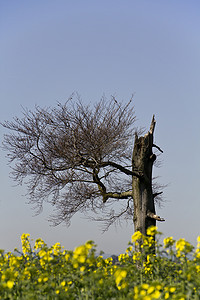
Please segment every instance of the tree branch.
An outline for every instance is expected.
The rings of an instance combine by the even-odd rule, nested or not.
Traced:
[[[130,198],[128,197],[132,197],[132,191],[125,191],[127,192],[123,192],[119,193],[115,192],[114,193],[110,192],[106,193],[107,197],[110,198],[125,199]]]
[[[99,218],[90,217],[90,219],[97,221],[103,221],[105,225],[102,231],[103,233],[107,231],[110,226],[117,221],[120,223],[120,219],[123,215],[127,214],[127,213],[130,208],[130,198],[127,202],[126,208],[125,206],[123,210],[122,208],[116,215],[114,210],[109,211],[105,217]]]
[[[113,167],[119,170],[127,175],[130,175],[138,177],[142,177],[143,174],[139,173],[141,172],[132,171],[114,162],[108,161],[106,162],[102,162],[100,163],[100,167],[112,166]]]
[[[162,194],[164,192],[160,191],[162,192],[158,192],[153,194],[153,198],[154,198]]]
[[[156,121],[155,122],[155,117],[153,114],[152,121],[150,127],[150,132],[149,130],[150,134],[151,134],[155,133],[154,132]]]
[[[154,219],[158,221],[165,221],[165,219],[160,217],[160,216],[157,215],[149,211],[147,212],[147,216]]]
[[[108,198],[125,199],[126,199],[132,196],[132,192],[131,190],[129,191],[119,193],[117,192],[106,192],[106,188],[105,186],[100,179],[98,175],[98,171],[95,169],[93,169],[93,182],[97,184],[100,192],[103,198],[103,203],[105,203],[108,199]]]
[[[106,194],[106,188],[105,186],[101,181],[98,175],[98,172],[94,167],[93,172],[93,182],[97,184],[100,192],[103,198],[103,203],[105,203],[106,202],[108,198]]]
[[[157,148],[162,154],[163,152],[163,150],[159,147],[157,145],[153,144],[153,147]]]

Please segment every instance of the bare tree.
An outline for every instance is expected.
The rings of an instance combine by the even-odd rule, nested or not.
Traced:
[[[69,225],[72,216],[77,212],[87,212],[92,211],[96,214],[100,214],[105,221],[106,228],[120,217],[131,217],[134,222],[135,231],[139,230],[145,235],[148,227],[155,224],[156,220],[163,221],[155,212],[154,200],[162,192],[153,192],[152,185],[152,168],[157,156],[152,151],[153,147],[162,152],[160,148],[154,144],[153,137],[155,126],[154,116],[148,134],[138,137],[139,134],[135,127],[135,114],[131,99],[125,106],[114,98],[109,101],[102,99],[92,108],[88,105],[84,105],[78,97],[75,102],[72,97],[64,104],[59,103],[55,108],[41,108],[36,106],[34,112],[24,108],[22,118],[15,117],[12,122],[8,121],[1,124],[12,132],[4,137],[3,147],[8,153],[9,162],[12,163],[12,177],[20,184],[27,183],[29,198],[39,214],[45,200],[53,204],[55,213],[50,217],[54,225],[65,222]],[[116,211],[119,203],[123,206]]]

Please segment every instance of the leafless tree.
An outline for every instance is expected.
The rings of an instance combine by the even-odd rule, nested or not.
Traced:
[[[96,215],[96,219],[104,219],[106,228],[121,217],[130,218],[134,221],[135,230],[139,230],[145,235],[148,227],[155,224],[156,220],[163,221],[155,212],[154,199],[162,193],[152,191],[152,168],[157,156],[152,151],[153,147],[162,152],[160,148],[153,143],[153,137],[155,125],[155,120],[153,116],[149,132],[139,137],[138,131],[135,127],[135,114],[132,99],[125,105],[113,97],[108,102],[104,97],[95,106],[86,105],[78,98],[71,97],[64,105],[60,103],[54,108],[41,108],[36,106],[34,112],[24,108],[22,118],[15,117],[12,121],[7,121],[1,124],[11,132],[5,135],[3,147],[8,153],[8,157],[12,167],[12,177],[21,185],[23,181],[27,184],[29,199],[39,214],[45,200],[54,206],[54,214],[50,217],[54,225],[65,222],[69,225],[72,216],[77,212],[92,212]]]

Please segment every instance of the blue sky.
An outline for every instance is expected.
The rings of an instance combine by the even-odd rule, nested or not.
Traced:
[[[72,92],[77,91],[85,102],[93,103],[99,100],[104,93],[108,98],[112,95],[127,102],[133,93],[138,126],[148,129],[153,114],[155,114],[157,122],[154,141],[165,151],[161,157],[162,167],[154,170],[154,176],[160,176],[160,182],[168,185],[164,192],[165,202],[162,209],[157,208],[158,213],[167,220],[158,226],[165,236],[184,237],[195,245],[197,235],[200,235],[199,201],[200,145],[199,121],[200,105],[200,39],[199,31],[200,25],[200,1],[153,1],[135,0],[69,1],[65,0],[53,1],[49,0],[37,1],[5,1],[1,0],[0,5],[0,97],[1,101],[0,120],[10,120],[15,116],[21,116],[22,106],[33,109],[36,103],[41,106],[55,106],[57,101],[64,102]],[[71,249],[89,239],[95,240],[99,248],[108,253],[119,253],[125,250],[133,231],[133,225],[124,223],[121,227],[112,227],[109,231],[102,235],[99,224],[83,219],[81,215],[75,216],[70,227],[61,226],[51,227],[47,220],[51,208],[45,205],[41,215],[33,217],[34,212],[26,202],[26,186],[17,186],[9,177],[9,168],[5,157],[6,153],[0,150],[0,179],[1,185],[0,208],[0,248],[11,250],[20,246],[20,234],[29,232],[34,240],[40,236],[50,245],[59,241],[66,249]],[[4,128],[0,127],[1,140],[6,132]]]

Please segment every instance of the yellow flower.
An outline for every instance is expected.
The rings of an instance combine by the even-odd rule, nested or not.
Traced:
[[[7,282],[7,286],[9,289],[13,288],[14,284],[14,281],[8,280]]]
[[[188,242],[187,241],[186,242],[184,238],[180,239],[176,242],[177,257],[179,257],[184,254],[191,252],[194,247]]]
[[[147,230],[147,235],[154,236],[155,236],[155,235],[157,232],[158,228],[155,226],[150,226]]]
[[[200,252],[198,251],[196,251],[196,258],[200,258]]]
[[[92,249],[93,245],[94,247],[94,242],[93,241],[89,241],[87,242],[86,242],[85,246],[88,250]]]
[[[122,269],[118,269],[114,274],[115,278],[115,280],[117,287],[118,287],[122,279],[126,277],[127,273],[127,271]]]
[[[161,290],[162,288],[162,287],[159,283],[157,286],[156,284],[156,289]]]
[[[169,292],[166,292],[165,295],[165,299],[168,299],[170,295],[169,296]]]
[[[196,266],[196,269],[197,273],[200,273],[200,266],[198,266],[200,265]]]
[[[70,254],[68,252],[65,256],[65,260],[68,261],[70,257]]]
[[[84,245],[82,245],[77,247],[76,247],[74,251],[74,257],[78,257],[79,255],[85,252],[85,248]]]
[[[132,242],[135,242],[143,237],[142,233],[140,231],[136,231],[132,236],[131,240],[132,238]]]
[[[176,249],[180,251],[183,251],[185,247],[186,243],[186,242],[184,238],[180,239],[176,242]]]
[[[164,238],[163,242],[164,244],[164,248],[168,248],[169,246],[173,246],[174,242],[175,244],[175,239],[174,241],[173,237],[166,237],[168,238]]]
[[[25,240],[30,238],[30,234],[26,234],[24,232],[21,236],[21,240]]]
[[[161,294],[160,291],[156,290],[158,291],[156,291],[151,295],[153,298],[154,299],[158,299],[159,298]]]
[[[120,284],[122,285],[117,286],[119,290],[124,289],[126,286],[127,288],[127,283],[123,282],[125,283]]]
[[[4,273],[1,278],[2,282],[3,281],[6,279],[6,275]]]
[[[153,243],[155,243],[153,239],[153,236],[146,236],[145,235],[144,240],[142,247],[146,246],[151,247]]]
[[[141,296],[145,296],[146,295],[146,291],[145,290],[141,290],[140,293]],[[144,299],[144,298],[143,297],[143,299]]]
[[[73,255],[73,259],[80,263],[84,263],[85,262],[89,252],[89,250],[85,245],[81,245],[81,246],[75,248]]]
[[[112,261],[113,261],[112,257],[110,257],[104,260],[107,265],[112,265]]]
[[[78,260],[80,263],[84,263],[86,260],[86,256],[82,255],[80,255],[78,259]]]
[[[148,288],[147,293],[150,294],[156,289],[152,286]]]
[[[30,239],[30,234],[27,234],[23,233],[21,237],[22,249],[22,251],[26,257],[27,253],[30,253],[31,252]]]
[[[77,262],[73,264],[73,266],[76,270],[79,266],[79,265]]]
[[[142,288],[146,290],[150,287],[149,286],[148,284],[142,284]]]
[[[139,260],[140,260],[141,256],[141,252],[134,252],[133,257],[133,262],[135,262]]]
[[[44,250],[40,250],[38,254],[40,257],[43,257],[48,253]]]
[[[31,278],[31,274],[29,270],[25,269],[23,273],[26,277],[27,275],[28,280],[29,279]]]
[[[122,262],[125,262],[128,257],[129,259],[129,257],[128,253],[125,254],[124,252],[122,255],[121,253],[118,257],[118,260]]]
[[[13,266],[18,267],[20,266],[20,262],[17,257],[13,256],[11,256],[9,260],[9,263],[10,267],[15,267]]]
[[[136,298],[138,296],[139,290],[137,286],[134,287],[134,292]]]
[[[39,240],[38,238],[35,242],[34,249],[37,249],[35,250],[40,249],[43,248],[41,247],[47,246],[43,240],[39,238]]]
[[[66,282],[64,281],[63,282],[62,280],[61,285],[63,288],[66,284]]]
[[[85,268],[85,266],[82,266],[80,269],[81,272],[84,272]]]
[[[62,247],[61,247],[60,243],[57,243],[51,247],[52,249],[52,251],[54,255],[58,255],[60,252]]]

